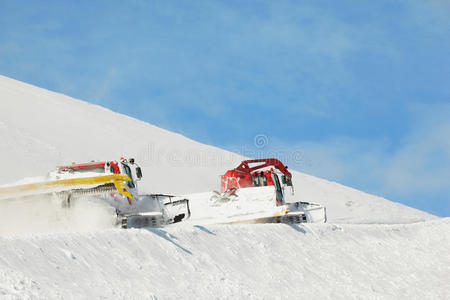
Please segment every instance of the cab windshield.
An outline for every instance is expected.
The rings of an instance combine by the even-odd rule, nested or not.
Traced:
[[[133,178],[130,167],[127,165],[122,163],[123,168],[126,174],[130,177],[131,181],[127,181],[126,184],[129,188],[135,188],[135,185],[133,181]]]
[[[282,188],[277,174],[273,173],[274,184],[276,189],[276,195],[278,200],[282,203],[284,200]]]

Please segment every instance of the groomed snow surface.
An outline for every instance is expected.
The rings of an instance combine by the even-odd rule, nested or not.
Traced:
[[[403,225],[343,225],[327,224],[289,225],[275,224],[249,225],[173,226],[165,229],[111,230],[82,233],[71,233],[0,239],[0,297],[37,298],[172,299],[232,299],[236,298],[259,299],[449,299],[450,270],[449,241],[450,232],[449,219]]]
[[[90,203],[80,203],[70,211],[62,211],[47,201],[28,203],[0,202],[0,299],[96,298],[111,299],[222,299],[226,298],[291,299],[450,299],[450,259],[449,250],[450,219],[440,219],[421,211],[335,183],[298,172],[292,172],[296,193],[294,201],[316,202],[327,206],[328,223],[295,225],[272,224],[244,225],[215,225],[205,217],[210,210],[200,210],[212,190],[219,189],[218,176],[239,163],[243,159],[239,155],[193,141],[182,136],[91,104],[0,76],[0,154],[3,158],[0,185],[20,180],[28,183],[27,177],[44,176],[58,165],[95,160],[117,159],[121,156],[134,157],[143,169],[142,191],[148,193],[168,193],[186,195],[192,199],[193,215],[199,218],[160,229],[137,229],[123,230],[112,227],[110,216],[103,206]]]

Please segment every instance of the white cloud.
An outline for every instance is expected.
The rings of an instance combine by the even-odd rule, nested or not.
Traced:
[[[410,194],[417,191],[423,191],[441,189],[450,190],[450,105],[437,105],[432,108],[422,107],[421,116],[417,116],[416,125],[415,130],[408,135],[405,139],[403,147],[392,156],[388,168],[386,169],[385,184],[385,189],[403,194]]]
[[[328,179],[333,180],[371,192],[383,195],[404,196],[412,196],[416,193],[445,193],[447,199],[450,188],[450,104],[441,104],[427,107],[423,105],[413,105],[412,112],[415,117],[413,127],[410,132],[399,141],[390,141],[386,139],[371,140],[342,137],[336,137],[323,142],[305,142],[297,144],[293,149],[301,150],[304,154],[301,160],[294,166],[304,172]],[[397,144],[396,148],[392,149],[392,144]]]
[[[409,10],[413,20],[415,21],[416,30],[418,30],[434,34],[442,35],[442,37],[448,40],[448,36],[449,30],[448,26],[450,25],[450,2],[447,0],[437,0],[423,1],[417,0],[413,1],[409,0],[405,0],[405,5]]]

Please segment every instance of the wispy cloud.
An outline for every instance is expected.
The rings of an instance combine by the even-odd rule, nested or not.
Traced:
[[[308,173],[336,181],[399,201],[406,203],[421,202],[424,209],[433,209],[433,206],[440,206],[439,214],[446,215],[450,214],[450,160],[450,104],[435,105],[427,107],[421,104],[413,104],[410,108],[414,115],[414,125],[410,132],[399,141],[391,141],[387,138],[383,139],[358,139],[347,137],[336,137],[329,140],[318,142],[311,141],[299,143],[294,147],[290,146],[289,151],[300,151],[304,153],[300,160],[291,162],[293,167]]]
[[[386,170],[386,175],[384,185],[386,189],[403,195],[412,195],[416,192],[422,191],[443,190],[450,192],[450,184],[448,180],[450,176],[450,104],[428,107],[418,106],[422,109],[416,111],[415,130],[404,138],[403,146],[390,158],[389,164]]]

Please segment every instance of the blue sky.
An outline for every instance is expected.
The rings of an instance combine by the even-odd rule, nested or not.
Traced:
[[[0,0],[0,74],[104,106],[187,136],[198,141],[255,156],[276,155],[288,162],[291,168],[332,180],[443,216],[450,216],[450,4],[445,0],[414,1],[161,1],[21,1]],[[257,148],[254,142],[256,136],[264,136],[264,146]]]

